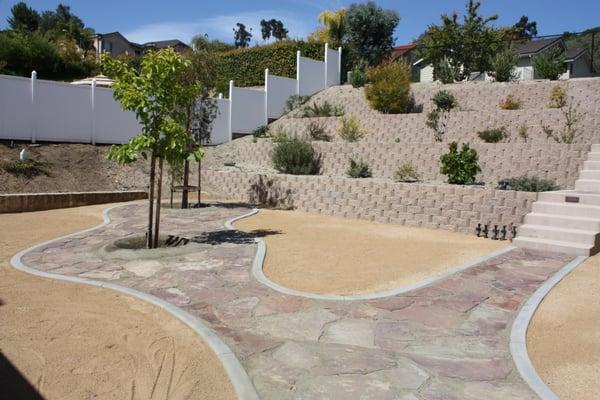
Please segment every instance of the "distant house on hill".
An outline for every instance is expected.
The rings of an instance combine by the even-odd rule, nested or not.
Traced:
[[[591,56],[588,50],[583,48],[567,48],[564,41],[560,36],[555,38],[535,39],[517,45],[516,50],[519,56],[519,59],[515,68],[518,76],[518,80],[531,80],[540,78],[535,73],[533,62],[534,58],[557,48],[564,52],[567,70],[559,79],[565,79],[587,77],[593,76],[594,72],[592,68]],[[433,82],[433,65],[424,65],[423,59],[413,62],[413,66],[419,67],[420,82]],[[493,80],[485,73],[475,72],[471,74],[470,80]]]
[[[97,34],[92,38],[94,47],[98,56],[105,52],[109,53],[112,56],[124,55],[139,56],[143,55],[147,50],[154,50],[171,47],[178,52],[182,52],[192,50],[188,45],[177,39],[143,43],[143,44],[134,43],[128,40],[119,32],[110,32],[112,33],[101,34]]]

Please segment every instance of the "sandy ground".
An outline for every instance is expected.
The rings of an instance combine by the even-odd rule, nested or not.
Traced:
[[[491,252],[510,245],[508,241],[495,241],[457,233],[356,220],[292,211],[279,211],[263,209],[255,216],[236,222],[236,227],[244,231],[263,230],[276,231],[265,236],[267,250],[264,271],[271,280],[288,288],[322,294],[361,294],[396,288],[439,274]]]
[[[9,258],[23,248],[52,238],[98,224],[101,220],[101,211],[106,205],[19,214],[0,214],[0,338],[0,387],[3,395],[8,395],[7,388],[17,386],[15,380],[9,377],[7,364],[2,362],[2,357],[7,358],[47,400],[60,399],[235,399],[234,391],[222,366],[212,351],[186,326],[165,312],[140,300],[106,289],[44,279],[19,272],[9,266]]]
[[[599,399],[600,388],[600,255],[590,258],[577,268],[554,288],[544,300],[535,314],[528,331],[527,342],[529,355],[538,373],[542,378],[562,400]]]

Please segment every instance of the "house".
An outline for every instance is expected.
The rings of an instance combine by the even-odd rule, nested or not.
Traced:
[[[565,79],[587,77],[593,76],[593,71],[590,53],[587,49],[577,48],[571,48],[567,49],[564,40],[560,37],[537,39],[518,44],[515,48],[519,56],[515,70],[519,80],[527,80],[540,79],[534,69],[534,58],[556,49],[564,53],[567,70],[559,79]],[[433,82],[433,65],[424,65],[423,60],[421,59],[412,64],[420,68],[420,82]],[[493,80],[487,73],[473,72],[468,80]]]
[[[112,33],[101,34],[97,34],[92,38],[94,47],[98,56],[105,52],[109,53],[112,56],[124,55],[139,56],[143,55],[145,51],[160,49],[169,47],[178,52],[182,52],[192,50],[188,45],[177,39],[143,43],[143,44],[134,43],[128,40],[119,32],[110,32]]]
[[[413,51],[417,48],[417,43],[409,43],[411,44],[393,46],[392,51],[392,59],[396,60],[400,60],[400,59],[404,60],[410,64],[412,64],[413,55]]]

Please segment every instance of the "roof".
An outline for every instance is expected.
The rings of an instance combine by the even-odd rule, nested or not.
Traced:
[[[580,48],[574,47],[575,48],[570,48],[566,50],[565,57],[565,62],[569,62],[573,61],[578,58],[582,55],[589,52],[588,51],[588,50],[584,48]]]
[[[527,42],[516,45],[516,49],[520,56],[537,54],[549,48],[558,43],[562,43],[562,38],[558,37],[554,38],[550,38],[531,40]]]
[[[177,39],[172,39],[170,40],[166,40],[150,42],[145,43],[141,46],[148,47],[152,47],[160,49],[163,48],[170,47],[174,47],[178,45],[183,45],[181,46],[189,47],[188,45]]]
[[[395,56],[400,56],[404,55],[417,47],[417,43],[412,43],[410,44],[400,45],[392,47],[392,51]]]

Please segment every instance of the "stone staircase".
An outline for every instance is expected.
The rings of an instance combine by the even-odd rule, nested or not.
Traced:
[[[600,251],[600,144],[593,144],[575,185],[575,190],[569,190],[539,193],[538,199],[532,206],[532,211],[525,216],[524,223],[519,229],[517,237],[513,241],[514,246],[538,250],[551,251],[586,256],[595,254]]]

